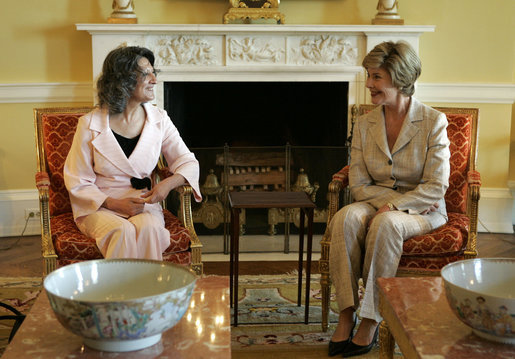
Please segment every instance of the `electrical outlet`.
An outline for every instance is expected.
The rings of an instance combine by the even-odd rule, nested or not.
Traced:
[[[30,209],[25,209],[25,220],[29,219],[30,220],[39,220],[40,216],[40,210],[37,208],[28,208]]]

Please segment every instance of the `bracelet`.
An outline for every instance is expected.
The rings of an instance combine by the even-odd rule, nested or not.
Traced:
[[[392,211],[396,210],[395,206],[391,203],[389,202],[385,205],[387,205],[390,211]]]

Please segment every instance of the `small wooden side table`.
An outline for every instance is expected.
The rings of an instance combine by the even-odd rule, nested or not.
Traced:
[[[231,213],[230,259],[230,303],[234,310],[234,318],[233,325],[238,326],[238,292],[239,248],[239,215],[242,209],[263,208],[267,209],[272,208],[300,208],[299,235],[298,292],[298,298],[297,305],[301,306],[302,279],[303,263],[304,237],[304,216],[306,215],[308,219],[307,230],[307,251],[305,299],[305,318],[304,323],[308,325],[309,307],[310,275],[311,271],[312,239],[313,212],[315,205],[305,192],[230,192],[228,196]]]

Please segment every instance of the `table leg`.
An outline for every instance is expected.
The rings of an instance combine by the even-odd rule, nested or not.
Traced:
[[[231,208],[230,215],[230,224],[231,224],[229,229],[230,235],[230,244],[229,248],[230,262],[230,296],[230,306],[232,309],[233,305],[233,290],[234,260],[234,235],[233,225],[235,218],[235,210]]]
[[[289,254],[289,245],[290,225],[290,209],[288,208],[284,208],[285,218],[285,228],[284,247],[284,252],[285,254]]]
[[[230,232],[230,223],[224,223],[223,226],[224,233],[223,240],[223,253],[225,254],[229,254],[230,238],[229,240],[230,235],[230,233],[228,237],[227,233]],[[224,221],[226,220],[224,216]]]
[[[303,209],[300,209],[299,216],[300,216],[299,227],[299,249],[298,272],[298,295],[297,300],[298,306],[301,306],[302,288],[302,283],[303,261],[304,239],[304,214],[302,210]]]
[[[233,307],[234,313],[233,318],[234,316],[234,326],[238,326],[238,292],[239,270],[239,230],[240,232],[239,217],[240,211],[241,210],[237,209],[235,214],[233,230],[234,234],[234,259],[233,257],[234,263],[234,296],[233,301],[234,305]]]
[[[395,345],[395,341],[388,327],[387,323],[383,320],[380,324],[379,333],[379,359],[392,359]]]
[[[307,230],[307,256],[306,273],[306,277],[305,310],[305,324],[308,324],[309,314],[310,285],[311,266],[312,248],[312,233],[313,219],[314,211],[312,207],[307,210],[308,223]],[[304,217],[304,214],[301,215]]]

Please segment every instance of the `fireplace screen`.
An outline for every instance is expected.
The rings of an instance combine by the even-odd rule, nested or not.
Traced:
[[[323,233],[327,216],[327,188],[333,174],[342,168],[348,162],[347,139],[347,105],[348,87],[346,82],[300,82],[296,83],[268,82],[241,83],[235,82],[209,83],[183,82],[184,83],[165,83],[165,107],[189,148],[194,152],[201,165],[201,189],[204,199],[201,204],[194,204],[193,217],[198,235],[227,234],[229,218],[226,200],[228,191],[305,191],[317,205],[314,220],[314,234]],[[296,233],[298,226],[298,209],[285,213],[282,209],[254,210],[247,215],[243,212],[240,220],[242,233],[255,234],[284,234],[288,237],[290,230]]]

